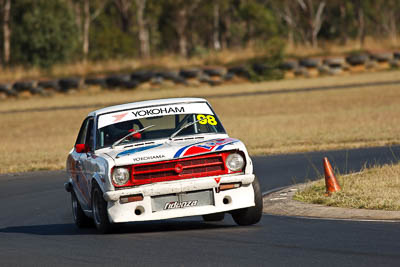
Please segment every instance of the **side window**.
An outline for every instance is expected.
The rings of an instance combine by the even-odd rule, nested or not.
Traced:
[[[91,118],[88,120],[87,135],[86,133],[85,144],[88,145],[90,148],[90,150],[93,150],[94,144],[93,126],[93,118]]]
[[[76,142],[76,144],[83,144],[85,143],[85,139],[88,125],[89,118],[86,118],[82,124],[82,125],[79,132]]]
[[[87,118],[86,118],[82,124],[76,142],[76,144],[86,144],[90,146],[92,149],[93,145],[93,118],[91,117]]]

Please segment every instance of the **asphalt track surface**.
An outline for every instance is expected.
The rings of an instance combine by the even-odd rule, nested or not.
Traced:
[[[400,266],[400,225],[396,223],[340,221],[298,218],[264,215],[261,222],[255,226],[237,227],[228,215],[222,223],[204,223],[200,217],[159,221],[155,222],[125,224],[112,235],[100,235],[92,228],[80,230],[75,227],[72,221],[69,195],[63,190],[63,183],[66,179],[65,173],[60,171],[27,173],[15,176],[7,175],[0,175],[0,266],[131,266]],[[314,179],[322,169],[322,157],[328,156],[332,164],[339,168],[342,173],[359,170],[362,166],[395,162],[400,158],[400,146],[389,148],[374,148],[345,151],[335,151],[263,157],[254,157],[255,170],[264,192],[308,179]]]

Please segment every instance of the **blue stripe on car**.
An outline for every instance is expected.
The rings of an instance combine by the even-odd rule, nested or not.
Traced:
[[[234,143],[238,142],[238,140],[231,142],[218,146],[215,150],[215,151],[219,151],[220,150],[225,146],[230,145]]]
[[[203,141],[191,144],[186,146],[179,149],[174,156],[174,158],[178,158],[184,151],[185,150],[190,147],[198,144],[209,142],[217,140],[218,139],[212,139],[214,140]]]
[[[119,157],[133,154],[139,152],[143,151],[157,147],[161,146],[163,144],[156,144],[158,145],[153,145],[144,147],[140,147],[132,149],[127,150],[122,152],[117,155],[117,157]]]

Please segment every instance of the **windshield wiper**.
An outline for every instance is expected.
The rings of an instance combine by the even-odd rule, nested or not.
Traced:
[[[129,137],[133,135],[144,131],[150,128],[156,126],[154,125],[150,125],[148,126],[143,128],[136,131],[134,131],[128,134],[122,138],[113,143],[112,146],[113,149],[118,145]]]
[[[169,140],[173,140],[171,139],[173,138],[183,130],[191,126],[200,121],[205,120],[203,119],[201,120],[197,120],[187,124],[184,126],[180,128],[172,134],[169,138]]]

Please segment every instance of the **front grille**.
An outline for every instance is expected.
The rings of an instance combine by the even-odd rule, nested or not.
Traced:
[[[225,174],[229,173],[224,164],[224,153],[220,153],[216,154],[211,154],[187,158],[163,162],[150,163],[134,165],[132,167],[132,184],[137,185],[165,181],[185,179],[219,175]]]

